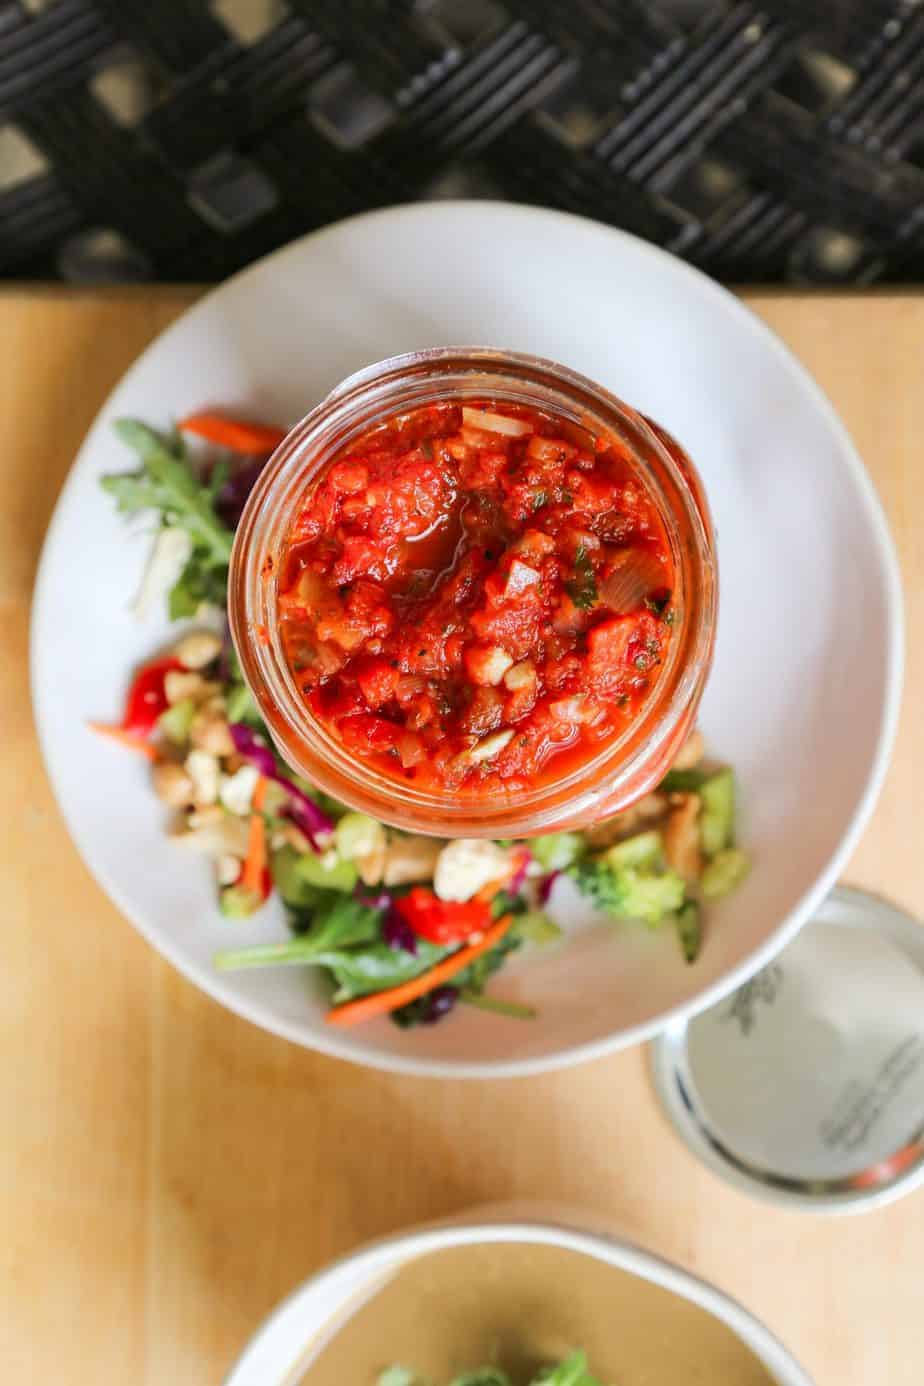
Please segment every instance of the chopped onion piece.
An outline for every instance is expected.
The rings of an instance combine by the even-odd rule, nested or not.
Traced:
[[[462,751],[455,759],[457,764],[464,766],[479,764],[495,757],[505,748],[513,737],[515,731],[511,728],[491,734],[485,737],[475,745]]]
[[[531,432],[531,424],[522,419],[470,408],[462,407],[463,424],[471,428],[516,437],[524,436]]]
[[[616,556],[617,565],[602,581],[599,586],[600,599],[616,613],[636,611],[650,594],[664,588],[666,575],[663,566],[653,554],[643,549],[625,549]]]

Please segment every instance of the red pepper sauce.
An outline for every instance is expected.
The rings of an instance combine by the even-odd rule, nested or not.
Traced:
[[[312,714],[354,754],[400,782],[474,798],[528,789],[571,772],[596,754],[635,719],[660,669],[671,633],[673,568],[662,521],[619,439],[594,436],[560,419],[505,402],[432,405],[388,421],[336,457],[311,489],[291,530],[281,569],[279,615],[285,655]]]

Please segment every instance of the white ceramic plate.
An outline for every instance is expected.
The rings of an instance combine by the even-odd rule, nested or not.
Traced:
[[[487,1076],[521,1074],[565,1064],[649,1037],[676,1015],[713,1003],[771,958],[830,888],[872,809],[892,742],[900,693],[902,654],[900,587],[890,537],[868,476],[828,402],[782,345],[738,301],[694,270],[633,237],[569,215],[503,203],[420,204],[359,217],[298,241],[229,281],[185,314],[144,353],[106,402],[74,465],[49,531],[35,597],[32,654],[36,718],[48,768],[71,833],[103,887],[151,942],[197,984],[244,1017],[294,1041],[365,1063],[417,1073]],[[324,997],[309,974],[296,968],[217,975],[211,964],[216,949],[285,936],[281,910],[232,924],[218,913],[209,868],[171,847],[142,762],[87,732],[84,719],[116,717],[130,671],[168,637],[167,622],[137,624],[127,609],[147,553],[144,540],[124,525],[97,484],[101,474],[131,465],[110,426],[122,414],[160,425],[209,404],[292,424],[348,373],[381,357],[428,346],[477,343],[548,356],[587,374],[658,420],[684,443],[702,472],[717,522],[722,595],[716,658],[700,721],[713,752],[739,771],[744,806],[742,836],[756,863],[744,888],[710,912],[705,950],[694,967],[684,965],[672,935],[609,927],[581,931],[562,946],[522,955],[499,975],[497,993],[539,1005],[540,1019],[525,1024],[467,1009],[439,1027],[402,1032],[385,1020],[341,1034],[323,1026]]]
[[[809,1378],[776,1337],[746,1309],[709,1284],[633,1244],[600,1233],[580,1230],[557,1219],[525,1220],[486,1211],[477,1221],[464,1220],[409,1232],[374,1243],[333,1264],[304,1283],[278,1307],[253,1338],[225,1382],[225,1386],[296,1386],[318,1348],[353,1309],[411,1258],[460,1245],[514,1242],[555,1246],[594,1258],[664,1289],[701,1307],[725,1325],[751,1350],[779,1386],[813,1386]]]

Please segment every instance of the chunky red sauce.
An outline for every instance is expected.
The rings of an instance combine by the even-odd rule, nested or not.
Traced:
[[[558,777],[590,759],[636,717],[663,660],[671,630],[673,570],[662,522],[620,441],[596,437],[559,419],[503,402],[431,405],[389,421],[335,458],[307,497],[290,533],[281,569],[279,612],[285,656],[313,715],[353,753],[401,782],[474,796],[526,789]]]

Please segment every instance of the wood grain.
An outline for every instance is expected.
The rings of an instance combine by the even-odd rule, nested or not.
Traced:
[[[76,448],[103,398],[135,356],[195,296],[184,289],[93,294],[14,290],[0,295],[0,408],[5,423],[0,465],[0,700],[4,738],[0,790],[7,812],[0,854],[5,914],[0,993],[0,1301],[0,1356],[5,1381],[192,1386],[218,1381],[266,1310],[308,1272],[364,1239],[483,1201],[540,1197],[594,1209],[646,1244],[715,1280],[761,1314],[823,1384],[917,1386],[924,1370],[920,1333],[920,1249],[924,1241],[924,1193],[881,1212],[845,1220],[813,1218],[764,1207],[727,1188],[699,1167],[670,1131],[651,1097],[642,1051],[629,1052],[564,1073],[510,1083],[426,1082],[369,1073],[299,1050],[220,1010],[161,962],[94,885],[65,834],[39,760],[27,697],[27,629],[31,586],[44,529]],[[924,625],[924,473],[918,456],[924,431],[924,297],[879,295],[848,297],[751,295],[748,300],[805,362],[844,416],[884,500],[900,550],[911,633]],[[846,879],[876,887],[911,909],[924,910],[922,731],[914,712],[924,692],[924,651],[911,642],[904,717],[885,792]]]

